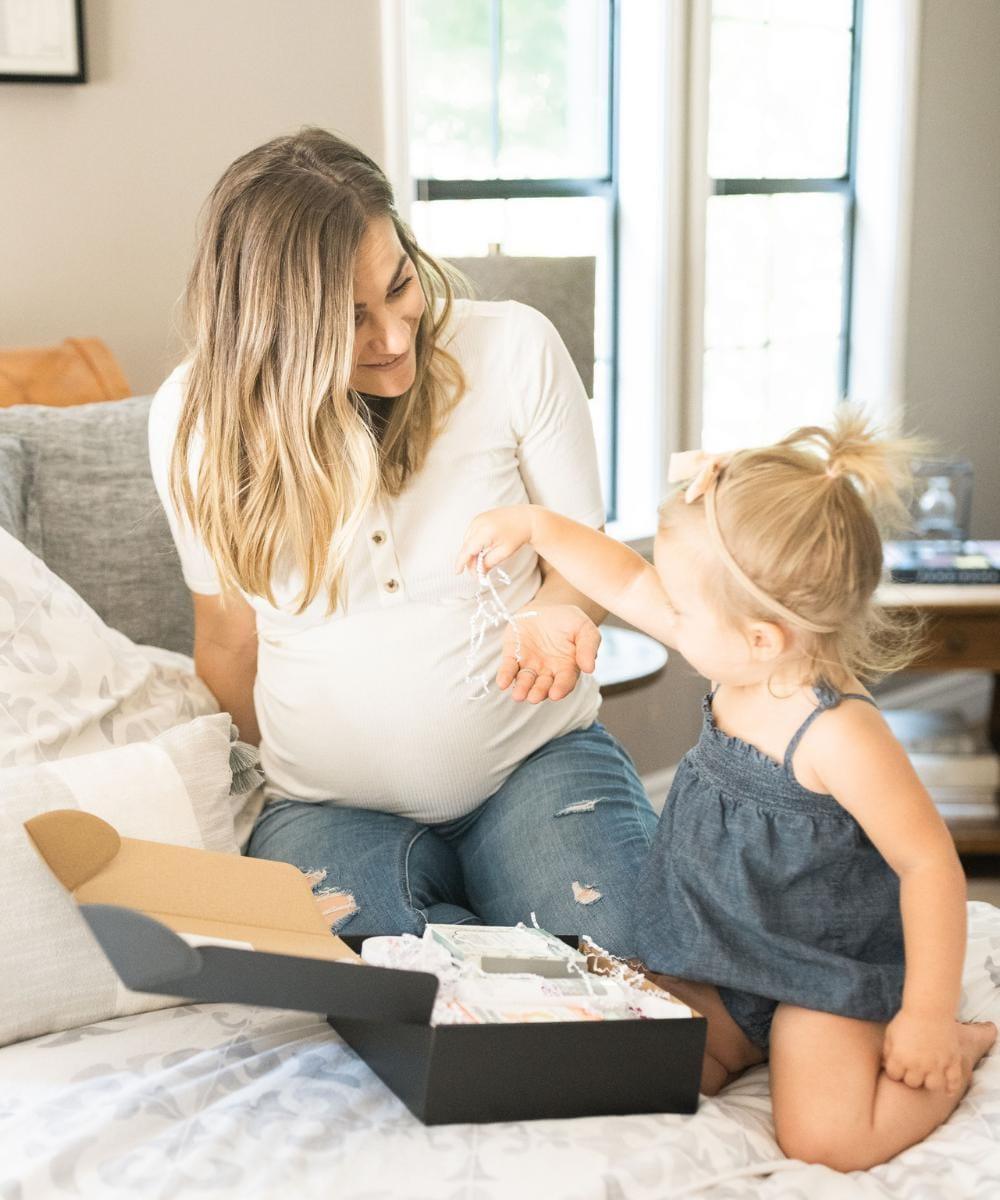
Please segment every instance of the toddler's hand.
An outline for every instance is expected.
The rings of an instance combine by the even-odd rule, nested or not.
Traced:
[[[957,1022],[953,1018],[915,1015],[903,1008],[887,1026],[882,1053],[883,1065],[887,1076],[912,1088],[926,1087],[930,1092],[943,1090],[950,1094],[956,1094],[962,1085],[962,1064]]]
[[[465,533],[462,548],[456,561],[456,575],[467,568],[475,569],[476,561],[481,550],[487,550],[483,562],[484,570],[489,570],[512,555],[525,544],[530,542],[532,534],[532,509],[530,505],[520,505],[491,510],[481,514],[474,519]]]

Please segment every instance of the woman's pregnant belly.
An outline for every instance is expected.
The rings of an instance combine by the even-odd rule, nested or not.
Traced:
[[[594,678],[584,675],[568,698],[535,706],[516,703],[493,682],[501,659],[503,629],[489,630],[473,661],[472,674],[485,674],[491,683],[485,696],[472,698],[483,689],[467,683],[469,634],[466,606],[414,604],[357,614],[291,634],[260,634],[255,700],[268,795],[337,803],[398,814],[426,823],[447,821],[468,813],[496,791],[523,760],[551,739],[593,723],[601,701]]]

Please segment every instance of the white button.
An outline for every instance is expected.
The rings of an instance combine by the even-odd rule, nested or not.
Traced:
[[[387,591],[391,592],[395,592],[399,586],[399,582],[395,579],[390,579],[385,583],[385,587]]]
[[[372,541],[377,545],[381,545],[386,539],[386,535],[384,531],[379,530],[372,534]]]

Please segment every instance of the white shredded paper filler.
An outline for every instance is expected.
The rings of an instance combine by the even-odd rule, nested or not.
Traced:
[[[513,628],[515,637],[514,655],[517,662],[521,660],[520,620],[536,616],[534,611],[514,614],[507,608],[492,577],[503,586],[509,586],[511,582],[509,575],[500,567],[496,567],[487,572],[484,567],[484,561],[488,548],[481,548],[477,556],[476,571],[478,588],[474,598],[476,607],[470,619],[470,635],[465,682],[474,689],[469,698],[480,699],[488,695],[490,682],[487,674],[475,670],[477,658],[489,630],[508,624]]]

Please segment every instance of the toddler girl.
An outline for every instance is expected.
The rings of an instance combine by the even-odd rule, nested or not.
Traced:
[[[721,456],[675,455],[670,479],[686,481],[662,506],[652,566],[622,543],[534,505],[500,509],[478,516],[467,532],[458,567],[463,570],[482,553],[488,570],[529,542],[552,567],[603,607],[679,651],[714,687],[705,700],[701,738],[680,764],[638,887],[636,913],[638,950],[650,971],[709,1020],[701,1089],[711,1096],[748,1066],[769,1059],[776,1136],[786,1154],[843,1170],[866,1169],[925,1137],[951,1114],[997,1032],[992,1024],[964,1025],[956,1021],[965,939],[965,883],[950,835],[861,680],[903,664],[907,647],[872,603],[883,565],[878,520],[899,510],[907,445],[877,438],[858,415],[847,413],[831,429],[803,428],[776,445]]]

